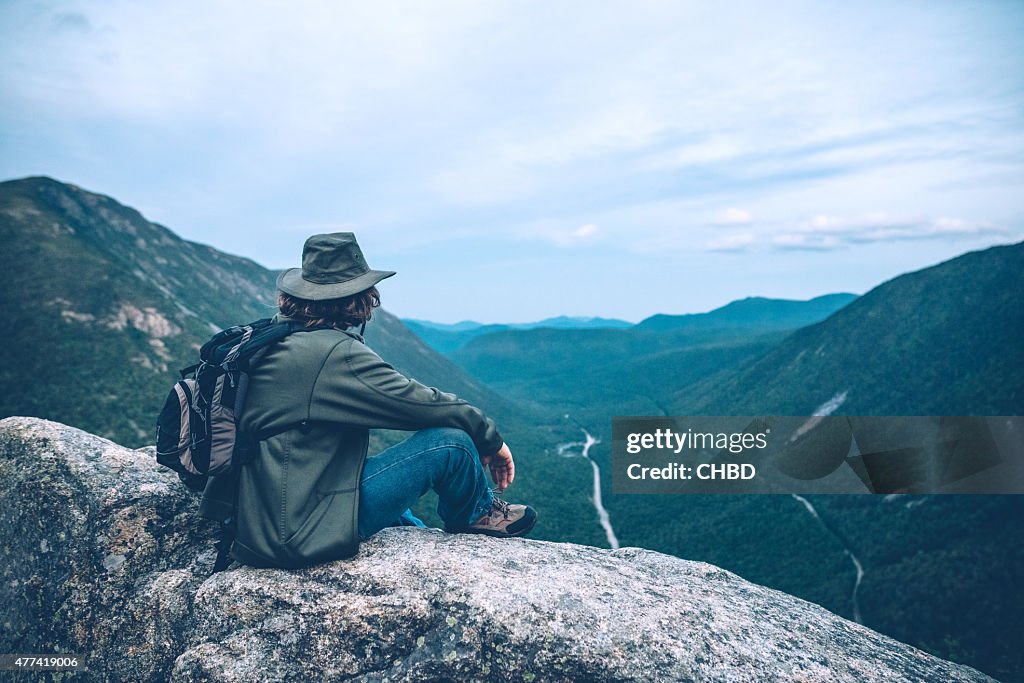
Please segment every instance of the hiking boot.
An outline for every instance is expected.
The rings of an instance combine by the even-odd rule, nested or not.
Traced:
[[[478,533],[498,537],[512,537],[524,535],[534,527],[538,516],[534,509],[526,505],[509,504],[495,496],[493,500],[491,510],[468,527],[454,530],[460,533]]]

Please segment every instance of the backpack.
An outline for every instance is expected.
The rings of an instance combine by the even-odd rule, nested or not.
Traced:
[[[249,461],[258,445],[258,436],[240,432],[238,421],[245,404],[249,380],[248,373],[260,360],[270,345],[299,330],[308,329],[301,322],[277,323],[268,318],[231,327],[217,333],[200,348],[200,362],[180,371],[181,378],[171,389],[157,420],[156,441],[156,458],[158,463],[175,471],[186,486],[195,491],[203,491],[213,477],[221,486],[233,487],[237,496],[238,469]],[[233,508],[219,515],[222,529],[214,571],[222,571],[229,563],[228,553],[234,538]]]

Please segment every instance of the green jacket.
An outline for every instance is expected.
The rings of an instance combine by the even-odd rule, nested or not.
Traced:
[[[254,460],[240,469],[238,491],[237,534],[232,554],[237,561],[254,566],[297,567],[354,555],[358,550],[358,487],[367,452],[369,428],[416,430],[432,427],[454,427],[467,432],[481,454],[494,454],[504,443],[492,420],[467,402],[403,376],[366,346],[358,334],[330,329],[296,332],[270,348],[251,374],[247,404],[239,424],[244,432],[273,435],[261,441]],[[214,517],[229,498],[225,485],[218,487],[213,479],[204,494],[202,513]]]

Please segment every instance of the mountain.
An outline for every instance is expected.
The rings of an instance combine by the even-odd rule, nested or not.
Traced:
[[[751,414],[808,415],[832,400],[836,414],[869,415],[1021,415],[1024,407],[1024,242],[968,253],[938,265],[898,277],[875,288],[825,320],[798,330],[775,348],[735,372],[726,372],[689,387],[678,387],[672,403],[676,414]]]
[[[408,319],[402,319],[403,324],[434,350],[447,356],[473,339],[494,332],[500,332],[510,329],[507,325],[497,324],[482,324],[469,321],[465,321],[452,325],[446,325],[424,321]]]
[[[453,324],[446,324],[414,319],[403,319],[403,323],[430,346],[441,353],[448,355],[462,347],[471,340],[483,335],[511,330],[520,330],[544,328],[559,329],[610,329],[630,327],[634,324],[621,320],[596,317],[559,316],[530,323],[483,324],[472,321],[463,321]]]
[[[541,328],[574,329],[611,328],[632,327],[633,323],[617,319],[589,316],[567,316],[563,315],[544,319],[535,322],[486,324],[467,320],[452,324],[434,322],[426,320],[402,318],[403,323],[411,323],[419,327],[427,327],[441,331],[465,332],[485,327],[500,329],[528,329]]]
[[[461,321],[453,324],[433,322],[434,321],[408,318],[402,318],[402,322],[408,326],[424,327],[441,331],[449,331],[458,332],[476,329],[484,326],[484,323],[468,320]]]
[[[461,368],[517,401],[561,415],[567,412],[584,424],[595,425],[613,415],[656,415],[671,414],[675,390],[758,357],[796,328],[827,317],[856,297],[849,294],[833,294],[806,301],[748,298],[706,313],[681,316],[654,316],[633,327],[614,329],[538,329],[490,331],[447,353]]]
[[[693,330],[704,329],[738,328],[750,331],[759,329],[764,330],[793,329],[814,323],[824,319],[856,299],[856,295],[848,293],[835,293],[821,296],[805,301],[750,297],[730,303],[706,313],[678,315],[658,314],[645,319],[636,326],[640,329],[654,331],[689,329]]]
[[[453,325],[413,319],[403,319],[403,323],[431,347],[443,354],[452,356],[476,338],[509,332],[543,329],[554,330],[633,330],[646,333],[657,333],[681,331],[696,333],[706,332],[756,334],[795,329],[824,319],[856,298],[855,294],[835,293],[804,301],[752,297],[730,303],[706,313],[678,315],[656,314],[635,325],[623,320],[596,317],[581,317],[559,316],[532,323],[483,324],[472,321],[462,321]],[[501,338],[493,340],[494,345],[502,345],[506,342]],[[588,337],[572,337],[574,341]]]
[[[0,353],[0,383],[9,389],[0,394],[0,416],[33,415],[63,421],[131,445],[150,443],[155,416],[179,369],[192,363],[199,345],[219,328],[274,314],[275,273],[255,263],[178,237],[166,227],[150,222],[137,211],[109,198],[43,176],[0,183],[0,264],[5,294],[0,303],[0,314],[8,323],[7,337]],[[367,340],[381,355],[408,374],[428,384],[440,386],[500,414],[515,410],[511,405],[427,347],[391,314],[380,310],[367,328]]]
[[[591,316],[559,316],[544,319],[536,323],[512,324],[513,329],[529,329],[541,327],[559,329],[585,329],[608,328],[619,328],[630,327],[634,324],[624,320]]]

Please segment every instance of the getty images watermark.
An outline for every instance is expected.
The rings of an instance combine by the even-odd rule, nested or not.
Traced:
[[[882,416],[775,416],[705,417],[678,416],[674,417],[614,417],[612,425],[612,493],[885,493],[1024,493],[1024,418],[1017,416]]]

